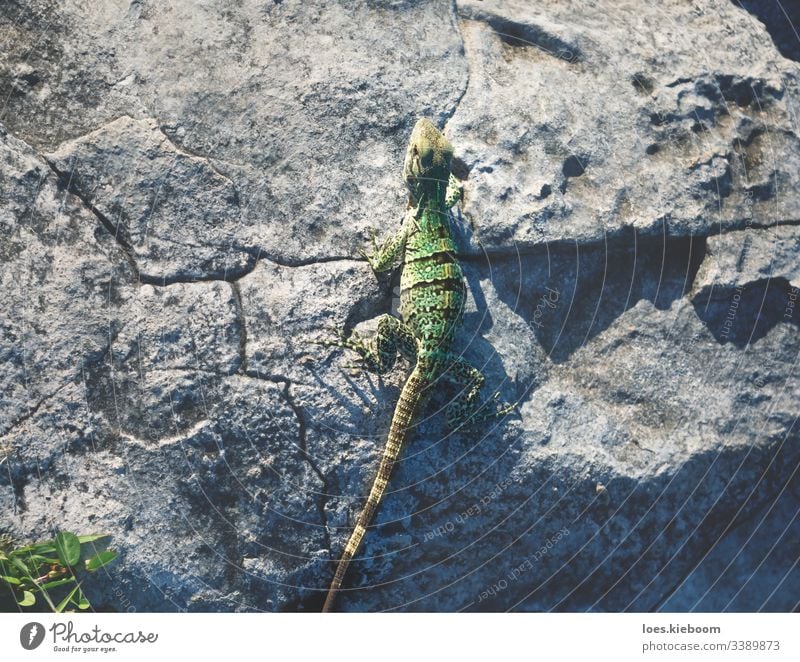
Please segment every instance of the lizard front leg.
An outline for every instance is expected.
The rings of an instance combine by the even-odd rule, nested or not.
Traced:
[[[402,252],[405,246],[407,235],[404,224],[402,229],[384,241],[384,242],[379,248],[376,241],[374,230],[371,230],[371,240],[373,247],[373,252],[371,255],[362,250],[359,251],[361,255],[367,259],[370,265],[375,272],[381,272],[386,271],[394,265]]]
[[[461,200],[463,199],[463,190],[461,185],[454,175],[451,172],[449,179],[445,197],[445,208],[450,209]]]
[[[400,230],[385,240],[379,248],[375,238],[375,231],[371,230],[371,240],[373,247],[373,254],[367,254],[364,250],[359,251],[368,261],[375,272],[381,272],[392,268],[404,250],[409,233],[417,228],[416,219],[420,209],[420,204],[415,208],[409,208],[402,223]]]

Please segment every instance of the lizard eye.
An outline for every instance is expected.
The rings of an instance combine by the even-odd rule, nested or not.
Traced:
[[[418,149],[415,144],[412,149],[412,156],[416,174],[419,174],[422,170],[422,162],[420,154]]]

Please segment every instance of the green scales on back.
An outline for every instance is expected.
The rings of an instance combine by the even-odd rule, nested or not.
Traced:
[[[362,253],[376,272],[390,270],[402,255],[400,320],[388,314],[379,317],[377,334],[368,342],[355,333],[324,343],[350,349],[360,355],[363,369],[380,374],[393,368],[398,352],[415,365],[402,390],[392,418],[386,446],[373,486],[339,562],[322,611],[330,611],[343,580],[350,561],[354,556],[382,498],[401,448],[408,436],[410,427],[434,382],[443,379],[455,384],[458,395],[446,408],[448,424],[453,428],[504,415],[513,410],[511,405],[481,405],[478,396],[484,381],[483,374],[450,349],[462,315],[466,292],[462,271],[456,257],[456,247],[452,237],[450,209],[461,199],[461,188],[451,173],[452,145],[428,119],[420,119],[413,129],[405,157],[403,176],[409,192],[408,208],[400,230],[378,247],[373,237],[373,255]]]

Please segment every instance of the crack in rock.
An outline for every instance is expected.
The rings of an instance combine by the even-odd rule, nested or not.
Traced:
[[[124,230],[117,226],[90,201],[87,196],[80,191],[73,181],[73,174],[61,171],[54,162],[46,157],[39,155],[51,169],[56,176],[59,186],[79,199],[87,210],[91,212],[117,243],[122,248],[134,276],[138,278],[139,272],[132,245],[126,236]]]
[[[0,434],[0,438],[8,436],[11,431],[23,424],[35,415],[42,405],[52,399],[73,382],[72,380],[68,380],[63,384],[50,393],[46,395],[39,400],[31,407],[29,407],[27,411],[20,415],[5,428]]]
[[[291,391],[292,380],[286,376],[265,374],[257,371],[247,371],[246,376],[256,379],[263,380],[282,385],[284,398],[294,414],[298,424],[299,448],[303,457],[322,484],[322,492],[317,493],[320,499],[316,500],[323,529],[323,534],[328,551],[332,549],[325,508],[328,499],[331,495],[327,478],[308,450],[307,425],[301,406],[297,404]]]

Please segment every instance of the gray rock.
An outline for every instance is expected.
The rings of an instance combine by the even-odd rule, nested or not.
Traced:
[[[0,395],[0,530],[27,541],[63,530],[110,533],[121,558],[85,586],[95,608],[123,611],[318,611],[339,555],[369,489],[407,364],[380,378],[347,368],[353,357],[320,343],[340,328],[370,333],[379,314],[397,311],[398,273],[375,276],[357,252],[373,227],[383,236],[398,226],[405,202],[400,173],[406,139],[416,117],[429,116],[447,129],[466,196],[456,224],[470,296],[458,347],[487,377],[487,392],[518,404],[518,413],[473,433],[448,433],[439,412],[453,393],[438,391],[408,445],[338,605],[342,610],[519,611],[793,610],[800,584],[796,563],[798,333],[798,66],[779,16],[747,3],[695,2],[692,7],[559,2],[322,2],[100,3],[17,0],[0,5],[0,276],[3,292]]]
[[[210,161],[179,151],[153,121],[137,120],[124,116],[93,132],[65,144],[46,157],[66,187],[87,203],[117,240],[128,252],[138,268],[140,281],[164,285],[180,280],[219,278],[232,279],[251,267],[256,259],[239,246],[236,231],[241,223],[238,193],[233,183],[214,168]]]
[[[734,342],[740,346],[751,344],[758,340],[774,326],[781,323],[798,325],[797,302],[800,293],[797,266],[796,254],[800,232],[797,225],[793,224],[754,231],[746,230],[710,237],[707,243],[707,256],[700,268],[692,288],[692,300],[699,316],[708,322],[710,329],[717,339],[723,342]]]
[[[781,279],[794,288],[800,287],[800,269],[793,258],[800,236],[800,228],[796,225],[786,225],[755,232],[747,230],[709,237],[706,247],[706,258],[695,278],[693,289],[696,297],[715,289],[722,292],[766,279]]]
[[[796,547],[800,539],[800,527],[797,520],[797,498],[796,485],[786,485],[781,488],[772,502],[765,503],[761,510],[733,522],[733,527],[716,541],[699,560],[693,571],[678,584],[661,608],[666,611],[693,611],[698,612],[749,611],[757,604],[763,611],[797,611],[797,599],[792,595],[796,580],[790,557],[781,551],[786,547]]]
[[[3,315],[1,319],[3,371],[1,398],[0,429],[4,435],[27,420],[40,406],[81,377],[87,363],[99,360],[107,350],[116,326],[115,310],[126,301],[124,286],[131,282],[131,272],[123,252],[79,201],[61,191],[47,165],[26,145],[2,131],[0,138],[1,184],[0,209],[2,265]]]

